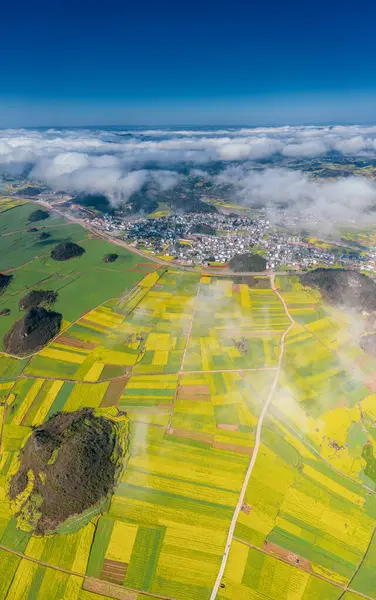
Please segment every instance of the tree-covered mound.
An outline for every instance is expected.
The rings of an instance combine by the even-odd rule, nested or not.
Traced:
[[[9,495],[19,528],[40,535],[50,534],[60,528],[70,517],[75,516],[74,521],[80,521],[79,516],[89,509],[99,506],[113,491],[121,471],[126,444],[126,434],[123,424],[95,414],[94,409],[84,408],[77,411],[67,413],[61,412],[54,415],[41,425],[34,429],[20,453],[18,470],[11,478],[9,484]]]
[[[31,186],[27,186],[19,192],[21,196],[22,195],[31,196],[36,196],[43,192],[44,190],[43,188]]]
[[[107,263],[111,263],[116,261],[118,257],[118,254],[114,253],[110,253],[104,257],[104,262]]]
[[[6,289],[9,285],[11,281],[13,276],[0,273],[0,294],[6,290]]]
[[[25,296],[19,301],[19,308],[22,310],[26,310],[32,307],[45,306],[43,307],[50,306],[56,301],[58,295],[56,291],[50,290],[32,290]]]
[[[47,310],[41,307],[30,308],[24,317],[15,323],[4,337],[4,347],[7,353],[18,355],[27,354],[36,351],[40,349],[59,333],[63,316],[57,312]]]
[[[348,308],[351,308],[359,312],[365,311],[370,312],[376,311],[376,284],[373,280],[366,276],[357,272],[338,268],[332,269],[318,268],[301,276],[301,283],[306,286],[313,287],[317,287],[325,300],[330,303]]]
[[[212,227],[210,225],[206,224],[196,223],[198,224],[195,224],[191,227],[190,232],[196,234],[210,235],[214,235],[216,234],[216,230]]]
[[[45,220],[50,216],[49,212],[41,209],[37,209],[29,215],[28,220],[29,222],[33,222]]]
[[[230,269],[236,272],[260,272],[265,271],[266,267],[266,260],[261,256],[257,254],[249,253],[235,255],[229,262]]]
[[[79,257],[85,253],[85,249],[73,242],[64,242],[60,243],[53,248],[51,252],[51,258],[57,261],[63,261],[68,260],[75,257]]]
[[[39,239],[42,240],[42,241],[47,239],[50,238],[51,234],[48,232],[41,232],[39,236]]]
[[[217,208],[213,205],[203,201],[196,197],[191,195],[185,196],[174,195],[170,203],[176,210],[181,210],[188,213],[216,213],[218,212]]]
[[[83,206],[89,208],[95,209],[101,212],[110,214],[114,211],[109,200],[105,195],[97,194],[90,194],[82,192],[77,195],[74,199],[74,202]]]

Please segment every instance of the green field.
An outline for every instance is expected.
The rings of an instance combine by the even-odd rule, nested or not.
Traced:
[[[63,315],[63,331],[46,347],[24,360],[0,354],[0,598],[11,600],[61,599],[78,600],[167,598],[174,600],[209,600],[222,562],[226,541],[253,453],[258,450],[235,526],[217,600],[376,600],[376,461],[374,450],[376,442],[376,360],[362,353],[352,341],[353,316],[324,305],[318,293],[302,288],[297,277],[276,277],[275,289],[252,288],[225,278],[161,268],[118,247],[119,260],[107,265],[102,259],[112,248],[111,244],[90,236],[83,228],[51,218],[47,226],[57,240],[75,239],[87,250],[82,257],[57,264],[49,258],[49,245],[41,253],[34,233],[14,229],[27,229],[27,217],[34,205],[13,206],[1,213],[0,243],[2,267],[13,274],[12,282],[0,298],[0,307],[10,307],[11,315],[0,319],[0,337],[24,314],[17,309],[19,300],[29,289],[55,289],[59,295],[55,306]],[[19,453],[33,428],[60,411],[75,411],[83,406],[125,419],[129,434],[123,473],[112,497],[97,514],[83,516],[80,529],[75,518],[60,534],[40,538],[18,529],[7,496],[8,480],[17,467]],[[260,446],[255,431],[262,417]]]
[[[0,297],[0,309],[9,308],[12,314],[0,317],[0,336],[1,340],[14,322],[24,316],[18,306],[20,299],[31,289],[50,289],[58,292],[58,299],[53,308],[64,315],[65,326],[75,321],[85,312],[120,294],[125,293],[147,273],[155,268],[154,264],[146,261],[122,248],[117,248],[118,260],[114,263],[104,263],[103,258],[114,249],[111,244],[101,239],[91,237],[81,226],[65,222],[52,216],[39,223],[52,234],[49,239],[41,241],[38,238],[41,228],[35,233],[24,231],[12,234],[8,232],[13,227],[28,227],[27,217],[35,209],[35,205],[24,204],[1,213],[0,240],[0,270],[5,271],[13,276],[11,283]],[[53,261],[50,256],[51,249],[58,243],[69,240],[78,243],[86,250],[81,257],[62,262]]]

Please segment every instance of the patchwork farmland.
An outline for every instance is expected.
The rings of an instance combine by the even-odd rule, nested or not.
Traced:
[[[112,245],[89,237],[83,229],[56,222],[87,249],[83,257],[54,265],[45,255],[30,259],[32,252],[5,246],[14,258],[11,284],[0,297],[1,305],[12,307],[7,326],[18,317],[18,300],[33,286],[58,290],[63,323],[60,333],[43,350],[23,358],[0,354],[0,569],[0,598],[15,599],[144,600],[151,598],[177,600],[237,600],[345,600],[376,599],[375,563],[376,559],[376,469],[374,456],[376,410],[375,361],[354,346],[352,317],[323,304],[319,294],[301,286],[297,277],[270,278],[270,286],[254,287],[227,279],[161,268],[123,250],[121,262],[107,265],[101,259]],[[60,533],[41,538],[18,528],[7,497],[9,480],[19,464],[19,454],[32,430],[58,412],[71,412],[86,407],[112,417],[119,415],[127,422],[128,440],[123,472],[111,498],[96,512],[73,521]],[[13,224],[31,211],[29,204],[6,209],[3,239],[11,238]],[[229,554],[224,552],[235,516]],[[239,503],[247,473],[249,477],[243,501]],[[24,211],[17,220],[11,211]],[[256,433],[262,418],[260,442]],[[21,239],[32,234],[22,231]],[[222,568],[224,576],[216,583]]]

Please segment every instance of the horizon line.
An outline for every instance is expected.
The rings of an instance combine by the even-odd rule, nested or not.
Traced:
[[[245,123],[235,125],[233,124],[219,123],[211,125],[181,123],[173,125],[171,124],[137,124],[133,125],[127,124],[88,124],[72,125],[74,124],[60,125],[53,124],[47,125],[21,125],[17,127],[12,127],[0,126],[0,130],[17,129],[55,129],[76,128],[127,128],[131,129],[144,128],[150,128],[159,129],[168,128],[172,129],[184,127],[189,128],[234,128],[232,129],[243,128],[255,129],[264,128],[289,127],[324,127],[347,126],[371,126],[376,125],[376,118],[375,121],[360,122],[358,121],[343,121],[305,122],[293,124],[289,123],[283,123],[263,124],[253,125]]]

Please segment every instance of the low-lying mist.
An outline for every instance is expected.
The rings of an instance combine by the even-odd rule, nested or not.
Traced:
[[[173,129],[136,129],[6,130],[0,131],[0,175],[25,176],[29,179],[44,183],[52,189],[76,193],[105,194],[114,206],[126,202],[136,193],[160,194],[183,186],[185,194],[196,178],[202,178],[209,186],[211,196],[221,196],[225,189],[226,198],[251,206],[265,206],[275,221],[293,219],[297,228],[317,230],[333,230],[341,223],[364,226],[376,223],[376,185],[373,179],[373,167],[376,163],[376,126],[365,127],[357,126],[313,127],[301,127],[198,129],[183,130]],[[359,168],[333,172],[333,176],[318,177],[310,166],[337,161],[350,165],[355,162]]]

